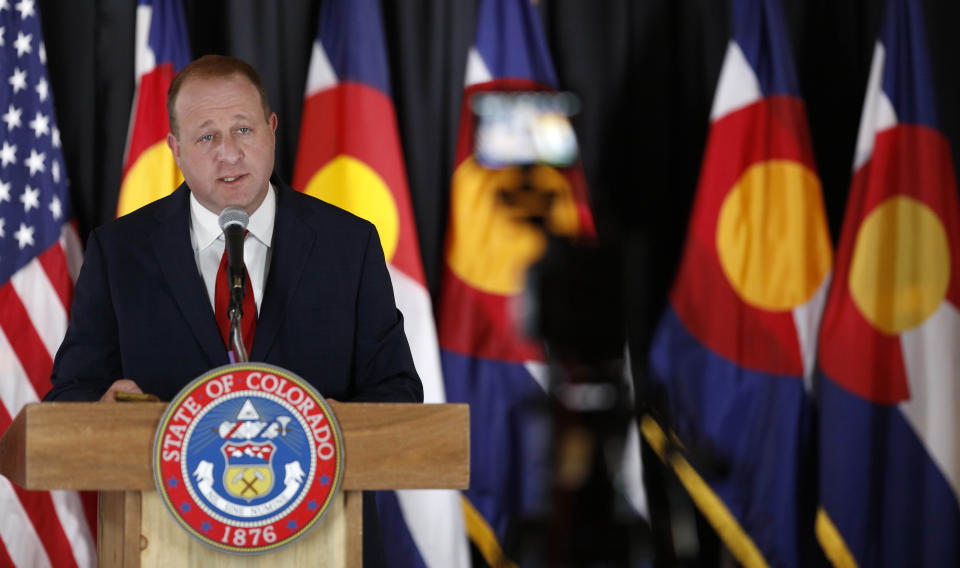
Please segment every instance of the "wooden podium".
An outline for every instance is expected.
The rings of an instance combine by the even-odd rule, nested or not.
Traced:
[[[0,440],[0,474],[27,490],[99,490],[98,562],[100,567],[205,566],[362,566],[362,490],[411,489],[466,489],[469,483],[469,410],[466,404],[429,405],[385,403],[329,403],[343,434],[345,467],[340,493],[323,519],[306,535],[283,549],[256,556],[240,556],[220,552],[190,537],[171,517],[155,490],[151,459],[155,432],[167,403],[36,403],[25,406]]]

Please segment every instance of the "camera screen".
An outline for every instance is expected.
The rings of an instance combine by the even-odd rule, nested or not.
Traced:
[[[486,168],[495,169],[517,166],[543,164],[558,167],[570,166],[577,160],[578,150],[576,137],[569,118],[578,109],[578,100],[570,93],[532,92],[505,92],[481,93],[474,96],[471,102],[473,111],[477,118],[475,133],[475,155],[479,164]]]

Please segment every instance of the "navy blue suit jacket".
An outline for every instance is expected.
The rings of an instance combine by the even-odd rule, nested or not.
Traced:
[[[378,236],[373,224],[276,181],[277,205],[271,260],[249,360],[274,364],[292,371],[314,385],[323,396],[344,401],[422,402],[422,390],[404,333],[401,314],[396,307]],[[68,331],[56,357],[52,377],[53,388],[45,400],[97,400],[117,378],[133,379],[143,391],[169,401],[190,381],[210,369],[228,363],[226,349],[194,258],[189,233],[189,188],[184,184],[169,196],[95,230],[88,240],[85,260],[77,282]]]

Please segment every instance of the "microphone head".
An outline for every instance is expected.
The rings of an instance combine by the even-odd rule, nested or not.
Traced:
[[[227,228],[234,225],[239,226],[240,230],[245,230],[249,222],[249,216],[243,209],[237,206],[228,206],[222,210],[218,218],[218,223],[222,231],[226,231]]]

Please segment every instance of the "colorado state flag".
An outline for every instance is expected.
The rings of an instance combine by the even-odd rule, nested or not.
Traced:
[[[680,477],[693,498],[738,560],[746,566],[805,566],[805,535],[812,541],[813,499],[805,486],[814,475],[811,460],[811,404],[805,386],[813,377],[816,334],[831,271],[832,255],[819,182],[779,0],[733,0],[732,29],[713,102],[710,129],[685,248],[668,307],[655,336],[651,353],[652,387],[662,395],[673,430],[694,456],[715,456],[717,464],[694,463]],[[645,423],[644,434],[658,447]]]
[[[510,565],[501,547],[509,526],[540,499],[548,472],[544,438],[538,438],[529,410],[545,401],[546,371],[541,345],[521,336],[512,316],[520,303],[526,269],[545,251],[546,241],[542,233],[499,197],[501,188],[518,188],[523,176],[517,169],[488,170],[481,167],[473,156],[474,119],[470,110],[470,97],[484,91],[544,90],[557,87],[556,77],[537,14],[528,0],[482,0],[478,5],[476,37],[468,57],[455,170],[451,184],[450,210],[438,315],[442,364],[449,401],[470,403],[471,433],[471,483],[463,501],[469,536],[491,566]],[[546,221],[554,232],[567,235],[594,233],[581,172],[576,167],[563,172],[539,165],[531,170],[534,186],[555,190],[554,204]]]
[[[820,510],[817,517],[817,537],[836,566],[956,566],[960,561],[960,277],[960,209],[950,147],[938,124],[921,4],[914,0],[889,0],[880,38],[876,45],[863,108],[852,181],[838,253],[836,281],[831,290],[820,336],[819,366],[821,371]]]
[[[169,126],[166,104],[167,91],[174,75],[189,62],[191,57],[186,34],[186,29],[180,0],[140,0],[136,15],[135,60],[136,90],[125,152],[122,179],[117,208],[117,216],[121,216],[169,194],[184,180],[166,143]]]
[[[314,43],[308,76],[293,186],[373,222],[378,229],[398,307],[404,315],[404,326],[427,403],[443,403],[445,399],[431,298],[426,286],[393,103],[380,8],[378,0],[327,0],[320,7],[318,36]],[[390,566],[456,567],[468,565],[469,556],[457,491],[396,491],[377,493],[385,552]]]

